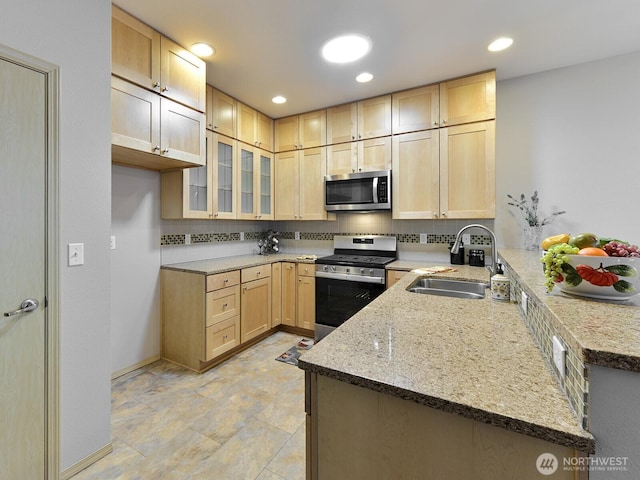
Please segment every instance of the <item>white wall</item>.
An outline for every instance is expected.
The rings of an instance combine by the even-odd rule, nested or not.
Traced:
[[[29,0],[4,0],[0,17],[0,43],[60,66],[60,190],[61,236],[60,240],[61,397],[61,468],[65,469],[110,442],[110,356],[109,329],[110,290],[109,239],[110,211],[110,62],[110,2],[106,0]],[[66,266],[66,244],[81,241],[85,244],[85,266],[71,268]]]
[[[159,286],[160,246],[160,173],[113,165],[112,170],[112,211],[111,234],[116,237],[116,249],[111,251],[111,373],[124,372],[132,367],[158,358],[160,353],[160,290]]]
[[[506,194],[518,195],[524,193],[529,196],[537,189],[541,197],[540,209],[549,214],[553,209],[567,210],[553,225],[546,227],[544,234],[592,232],[597,235],[622,238],[637,244],[640,240],[637,193],[640,170],[637,141],[640,124],[640,52],[499,82],[497,86],[497,207],[496,233],[502,245],[518,248],[520,241],[519,225],[508,209]]]

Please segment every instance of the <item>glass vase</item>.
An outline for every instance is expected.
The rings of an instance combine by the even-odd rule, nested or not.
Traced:
[[[528,225],[523,228],[523,248],[526,250],[539,250],[542,238],[542,226],[528,226]]]

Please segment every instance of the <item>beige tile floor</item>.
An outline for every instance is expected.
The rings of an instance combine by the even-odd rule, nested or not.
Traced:
[[[219,480],[228,479],[285,480],[305,479],[305,442],[304,371],[274,359],[302,338],[281,331],[220,365],[203,374],[197,374],[162,360],[118,378],[112,382],[112,416],[111,421],[113,452],[73,477],[73,480],[139,479],[168,480]]]

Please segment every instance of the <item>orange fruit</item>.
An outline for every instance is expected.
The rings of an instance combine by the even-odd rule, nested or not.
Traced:
[[[592,256],[609,256],[603,249],[595,247],[585,247],[587,248],[580,249],[578,253],[578,255]]]

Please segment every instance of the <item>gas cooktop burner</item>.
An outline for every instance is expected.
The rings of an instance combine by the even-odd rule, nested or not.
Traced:
[[[316,260],[316,264],[321,264],[355,266],[364,266],[375,267],[377,266],[382,267],[387,264],[394,261],[395,257],[374,256],[362,255],[347,255],[336,254],[319,258]]]

